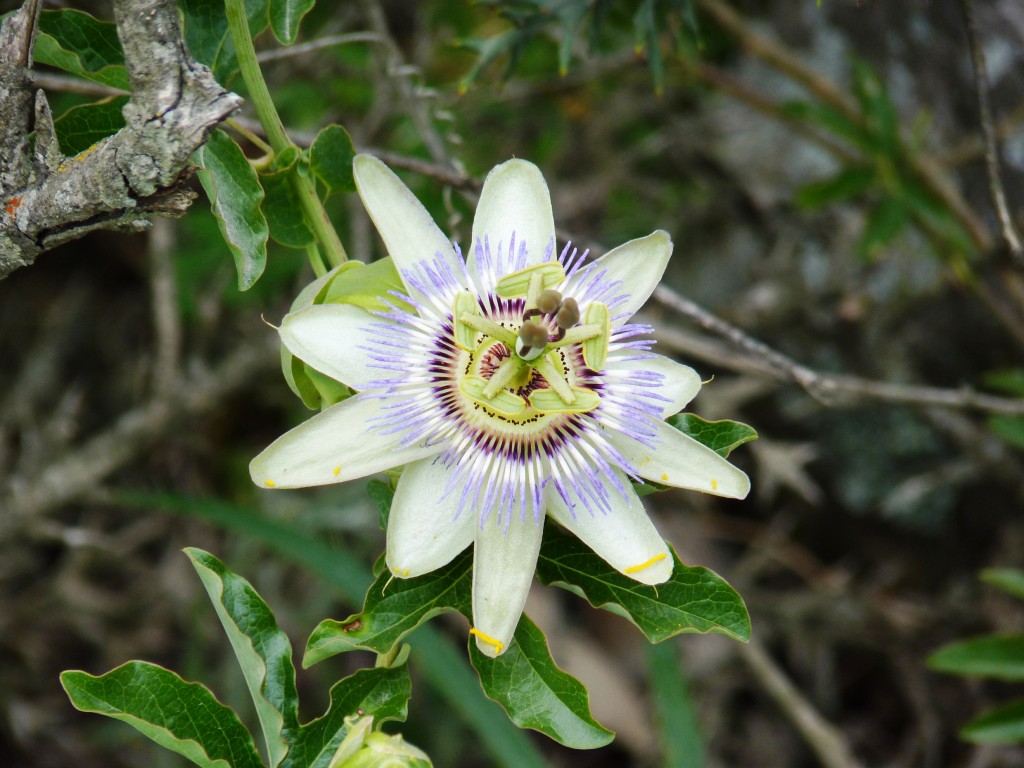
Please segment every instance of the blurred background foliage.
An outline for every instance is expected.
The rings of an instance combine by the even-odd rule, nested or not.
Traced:
[[[560,237],[599,251],[661,227],[677,244],[665,285],[815,372],[858,377],[839,393],[802,388],[791,374],[661,300],[648,305],[661,350],[695,366],[708,383],[692,408],[706,418],[737,418],[756,427],[762,439],[734,455],[756,480],[752,498],[742,504],[672,492],[646,497],[660,527],[687,563],[712,566],[745,596],[754,621],[755,643],[747,649],[721,637],[681,637],[651,652],[626,622],[552,590],[536,590],[526,611],[547,631],[555,658],[588,685],[596,718],[619,734],[611,747],[575,754],[539,737],[517,742],[474,687],[452,690],[416,662],[411,717],[402,732],[444,766],[549,765],[787,766],[849,765],[886,766],[1021,766],[1020,748],[967,745],[956,732],[978,713],[1013,699],[1013,682],[947,677],[924,664],[938,646],[973,635],[1021,630],[1022,604],[977,582],[979,569],[1019,565],[1024,557],[1024,417],[969,407],[940,408],[913,387],[937,387],[968,404],[974,391],[1023,397],[1024,279],[1002,246],[985,175],[974,84],[960,2],[766,2],[579,0],[378,2],[315,5],[291,49],[264,33],[256,41],[274,100],[294,141],[306,147],[330,122],[345,126],[358,149],[377,152],[394,167],[454,239],[466,245],[478,183],[491,165],[515,155],[539,163],[551,185]],[[205,200],[141,237],[98,233],[47,255],[0,284],[0,695],[0,763],[15,766],[168,766],[181,764],[120,725],[73,712],[56,680],[65,667],[100,672],[131,658],[148,658],[207,681],[224,701],[247,713],[246,691],[180,548],[201,545],[254,583],[297,644],[322,617],[350,615],[358,604],[344,589],[346,563],[371,565],[383,544],[376,509],[362,484],[267,495],[250,485],[246,463],[272,439],[309,414],[281,379],[274,335],[260,319],[275,323],[312,276],[304,252],[271,242],[265,274],[250,290],[239,292],[231,258]],[[994,0],[977,7],[1011,212],[1024,207],[1024,13],[1018,0]],[[78,151],[119,126],[117,96],[40,66],[66,151]],[[348,253],[365,262],[383,254],[356,196],[337,192],[327,206]],[[327,687],[355,662],[342,656],[300,676],[300,694],[312,713],[323,708]],[[220,3],[182,0],[190,46],[203,49]],[[244,109],[232,134],[255,161],[262,153],[244,138],[254,116]],[[224,84],[246,95],[225,50],[216,49]],[[465,625],[440,621],[462,664]],[[74,7],[109,20],[108,4],[75,2]],[[824,736],[816,740],[798,713],[807,711]]]

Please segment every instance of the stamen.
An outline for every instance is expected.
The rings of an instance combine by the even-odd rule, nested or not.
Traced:
[[[474,402],[491,410],[500,415],[511,417],[519,416],[526,408],[526,401],[521,397],[506,389],[500,389],[493,395],[489,397],[483,393],[489,382],[480,377],[474,376],[466,376],[459,384],[460,392]]]
[[[535,362],[533,364],[538,373],[542,375],[552,389],[556,392],[563,402],[570,405],[575,402],[575,395],[572,389],[561,373],[555,367],[545,355]]]
[[[495,291],[500,298],[506,299],[523,297],[527,295],[532,277],[536,274],[540,276],[540,285],[538,291],[557,285],[564,281],[565,273],[562,265],[557,262],[544,262],[506,275],[495,285]]]
[[[541,292],[537,300],[536,308],[542,314],[551,314],[557,312],[563,304],[563,300],[561,294],[557,291],[552,289],[548,289]]]
[[[531,321],[525,321],[520,329],[516,345],[516,353],[524,360],[530,361],[535,359],[543,353],[548,340],[548,330],[542,326]]]
[[[592,302],[587,308],[586,318],[587,325],[595,325],[601,328],[600,334],[584,342],[582,346],[582,352],[585,364],[592,370],[599,371],[604,369],[606,363],[609,346],[610,328],[610,314],[607,306],[600,302]]]
[[[594,324],[585,324],[575,326],[565,331],[564,336],[559,339],[551,340],[548,345],[548,349],[555,349],[576,343],[582,342],[600,335],[602,331],[601,326]]]
[[[517,338],[514,332],[487,318],[474,314],[464,313],[459,316],[459,322],[475,330],[479,331],[504,344],[510,348],[514,347]]]
[[[483,396],[488,399],[493,398],[500,390],[505,388],[512,380],[516,372],[516,366],[512,358],[506,358],[492,375],[482,392]]]
[[[471,627],[469,631],[471,635],[474,635],[487,644],[494,647],[496,655],[500,655],[504,648],[504,644],[500,641],[491,637],[480,631],[474,627]]]
[[[575,299],[569,297],[562,301],[555,318],[556,325],[560,328],[566,330],[571,328],[579,322],[581,316],[578,304]]]

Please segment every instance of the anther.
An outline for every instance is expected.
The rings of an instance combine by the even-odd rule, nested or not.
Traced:
[[[548,330],[542,326],[531,321],[527,321],[521,326],[516,344],[516,352],[523,360],[533,360],[543,353],[548,340]]]
[[[580,319],[580,311],[576,300],[570,297],[563,300],[559,308],[555,317],[556,325],[561,329],[566,330],[576,325]]]
[[[551,314],[557,312],[563,304],[562,295],[557,291],[552,289],[548,289],[541,292],[537,300],[537,309],[543,314]]]

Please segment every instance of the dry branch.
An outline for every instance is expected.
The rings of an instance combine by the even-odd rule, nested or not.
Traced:
[[[194,61],[184,48],[176,4],[171,0],[114,0],[114,12],[133,94],[124,109],[125,128],[72,158],[64,157],[57,146],[51,113],[43,92],[32,89],[31,56],[38,6],[37,0],[28,0],[22,8],[6,20],[0,30],[0,201],[0,278],[35,261],[37,255],[98,228],[137,231],[147,228],[151,217],[182,215],[193,197],[182,185],[191,153],[202,144],[213,127],[237,109],[242,99],[219,86],[207,67]],[[30,151],[29,136],[35,132],[35,151]]]

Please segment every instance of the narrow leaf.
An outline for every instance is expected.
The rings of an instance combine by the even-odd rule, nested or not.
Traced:
[[[315,0],[269,0],[269,18],[271,27],[275,36],[281,44],[290,45],[295,41],[301,20],[313,7]]]
[[[101,21],[87,13],[71,9],[41,11],[39,19],[39,29],[33,53],[34,63],[49,65],[101,84],[128,91],[130,87],[123,53],[114,23]]]
[[[854,198],[866,192],[875,183],[876,173],[874,168],[859,166],[846,168],[830,178],[803,186],[796,195],[797,204],[806,209],[815,209],[837,202]]]
[[[345,718],[360,712],[374,717],[376,724],[390,720],[404,721],[407,716],[408,701],[411,695],[411,683],[407,665],[362,669],[331,687],[329,709],[323,716],[301,727],[281,768],[327,768],[333,755],[349,731]]]
[[[946,646],[937,651],[928,658],[928,664],[932,669],[953,674],[996,678],[1008,681],[1017,681],[1024,680],[1024,634],[996,635],[976,638]]]
[[[177,753],[203,768],[262,768],[262,763],[250,735],[233,711],[219,702],[210,691],[199,683],[186,682],[173,672],[153,664],[134,660],[97,677],[81,671],[64,671],[59,678],[74,707],[82,711],[101,714],[127,723],[161,746]]]
[[[1017,701],[996,708],[986,712],[971,722],[960,731],[960,736],[967,741],[983,744],[999,744],[1006,745],[1024,742],[1024,701]]]
[[[537,730],[566,746],[577,749],[598,748],[612,741],[614,734],[595,721],[591,715],[587,691],[580,682],[557,667],[550,654],[544,633],[524,614],[520,619],[511,644],[500,657],[490,658],[481,653],[472,639],[469,644],[471,662],[477,671],[486,694],[503,707],[516,726]]]
[[[720,633],[745,642],[750,636],[750,619],[742,599],[736,591],[713,571],[703,567],[686,567],[673,552],[675,567],[670,581],[654,586],[643,585],[617,572],[572,535],[555,525],[546,525],[536,574],[543,583],[562,587],[586,599],[592,605],[623,616],[637,626],[650,641],[658,642],[681,633]]]
[[[888,197],[881,200],[870,211],[866,225],[858,246],[858,255],[863,259],[874,258],[882,247],[896,237],[908,222],[908,210],[903,200],[899,198]]]
[[[103,100],[89,104],[72,107],[54,121],[54,127],[60,148],[65,155],[73,156],[85,151],[104,139],[118,132],[125,124],[122,110],[130,97],[122,96]]]
[[[307,644],[303,660],[304,669],[336,654],[352,650],[370,650],[379,653],[387,653],[403,638],[422,623],[444,611],[457,610],[469,615],[471,611],[471,574],[473,555],[470,547],[446,567],[412,579],[397,579],[387,572],[381,575],[367,592],[362,611],[342,621],[325,620],[316,627]]]
[[[981,573],[982,580],[1015,597],[1024,599],[1024,570],[1012,568],[985,569]]]
[[[691,413],[681,413],[667,419],[667,423],[692,438],[710,448],[723,457],[727,457],[737,447],[758,438],[757,432],[748,425],[730,420],[707,421]]]
[[[289,168],[272,173],[260,174],[259,179],[265,195],[261,205],[261,210],[268,224],[270,237],[282,245],[292,248],[303,248],[315,242],[315,236],[306,224],[301,204],[289,178],[295,169]]]
[[[257,175],[238,146],[228,135],[218,130],[212,133],[205,145],[196,152],[196,160],[201,169],[197,174],[210,200],[213,212],[235,261],[240,291],[252,286],[264,271],[267,253],[268,226],[260,207],[264,194]]]
[[[327,187],[330,192],[354,192],[355,188],[352,170],[352,162],[355,155],[355,150],[348,132],[340,125],[333,124],[327,126],[320,131],[310,148],[310,166],[314,173]]]
[[[229,570],[214,556],[195,548],[186,548],[186,552],[207,590],[241,667],[261,724],[269,755],[271,768],[280,764],[288,749],[287,736],[297,728],[297,697],[291,645],[286,635],[278,627],[270,609],[246,580]]]
[[[680,665],[677,647],[672,643],[646,645],[651,696],[662,747],[662,767],[667,768],[704,768],[704,752],[696,710],[685,674]]]

